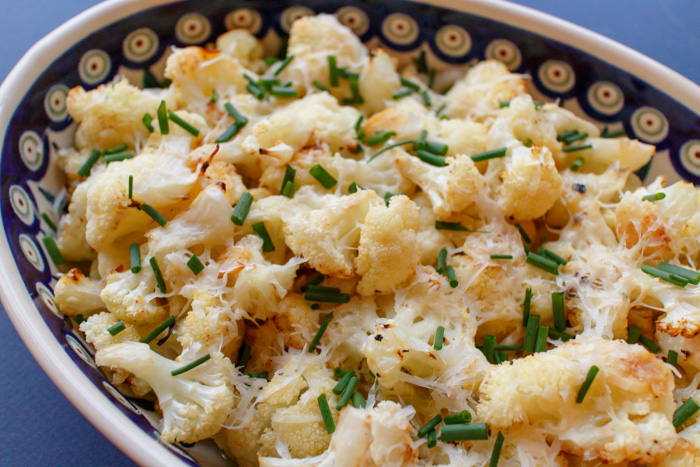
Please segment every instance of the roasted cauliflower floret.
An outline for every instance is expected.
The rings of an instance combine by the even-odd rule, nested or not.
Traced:
[[[105,309],[105,305],[100,297],[103,285],[100,281],[97,281],[85,276],[79,269],[73,268],[59,278],[54,288],[54,294],[55,302],[61,313],[67,316],[76,316],[81,314],[85,317],[98,311]]]
[[[93,344],[97,351],[111,345],[129,341],[138,341],[142,338],[133,326],[129,324],[125,324],[125,329],[114,335],[108,332],[109,328],[117,324],[119,321],[115,316],[108,312],[104,312],[90,316],[86,321],[80,323],[80,329],[85,335],[86,342]]]
[[[167,316],[167,311],[163,297],[159,292],[153,270],[145,261],[144,266],[137,275],[128,270],[123,272],[115,271],[109,274],[105,279],[105,285],[100,294],[101,299],[107,308],[115,317],[129,323],[140,324],[152,323],[161,321]]]
[[[359,78],[359,88],[365,102],[364,109],[371,115],[385,108],[386,102],[391,100],[394,93],[400,89],[401,85],[400,77],[396,69],[394,61],[383,49],[379,48],[374,51],[368,62],[361,71]]]
[[[238,61],[239,64],[245,68],[257,72],[261,72],[264,65],[264,48],[261,42],[246,29],[234,29],[219,36],[216,40],[216,49]]]
[[[72,195],[68,208],[68,214],[63,216],[58,226],[58,230],[57,245],[64,259],[71,261],[79,261],[93,259],[96,254],[86,240],[86,231],[87,221],[86,217],[87,205],[87,193],[91,182],[83,182],[77,186]]]

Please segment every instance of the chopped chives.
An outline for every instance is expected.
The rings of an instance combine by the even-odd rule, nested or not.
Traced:
[[[535,315],[531,315],[528,320],[526,330],[526,334],[524,339],[523,350],[529,352],[533,352],[535,349],[537,335],[538,329],[539,331],[540,316]]]
[[[211,104],[215,104],[218,100],[218,92],[215,90],[214,90],[209,101]]]
[[[282,189],[281,194],[286,197],[288,198],[292,198],[298,186],[298,183],[294,182],[287,182]]]
[[[335,426],[333,418],[328,404],[326,395],[323,392],[317,399],[322,418],[327,432],[328,434],[332,434],[335,430]]]
[[[673,424],[676,429],[680,428],[680,427],[700,410],[700,405],[698,405],[692,397],[685,402],[674,412],[673,417]]]
[[[390,203],[390,199],[394,196],[395,196],[394,194],[390,192],[386,192],[384,196],[384,200],[387,207],[388,207]]]
[[[315,303],[310,306],[310,307],[312,310],[316,310],[320,309],[320,305],[317,303]]]
[[[155,277],[157,284],[157,286],[161,293],[166,293],[167,289],[159,266],[155,257],[151,257],[149,261]]]
[[[437,435],[435,429],[428,431],[427,438],[427,447],[430,449],[436,447],[437,443]]]
[[[357,392],[354,392],[352,396],[352,403],[355,408],[362,409],[366,408],[366,401],[361,393]]]
[[[199,130],[176,114],[172,111],[168,111],[168,119],[182,128],[186,131],[194,136],[199,136]]]
[[[499,460],[502,447],[504,442],[504,438],[503,434],[499,431],[496,441],[494,445],[491,457],[489,463],[489,467],[497,467]]]
[[[130,159],[135,157],[134,151],[125,151],[123,152],[117,153],[104,156],[104,159],[107,164],[111,162],[121,161],[126,159]]]
[[[390,145],[383,148],[372,156],[367,162],[371,162],[373,160],[378,156],[381,154],[394,148],[400,146],[414,143],[414,140],[407,140],[399,142]]]
[[[498,365],[505,361],[508,361],[508,356],[507,352],[499,351],[495,351],[494,354],[494,364]]]
[[[100,157],[101,157],[102,153],[98,150],[93,150],[88,158],[78,171],[77,174],[82,177],[86,177],[89,176],[91,169]]]
[[[490,151],[485,152],[470,156],[474,162],[478,162],[494,158],[498,158],[505,157],[507,152],[507,148],[503,148],[497,149]]]
[[[436,270],[439,274],[444,274],[444,272],[446,264],[447,254],[447,249],[443,247],[440,251],[438,258]]]
[[[216,139],[215,143],[223,143],[227,142],[237,135],[242,127],[239,123],[235,123],[230,126]]]
[[[613,132],[609,132],[607,126],[601,134],[601,137],[606,138],[616,138],[620,137],[625,136],[627,135],[625,130],[624,129],[615,131]]]
[[[643,264],[641,267],[642,271],[650,275],[658,278],[681,287],[685,287],[689,281],[685,278],[681,276],[671,273]]]
[[[472,424],[458,424],[444,425],[441,430],[440,440],[444,442],[472,440],[488,440],[488,425],[484,423],[474,423]]]
[[[169,135],[169,127],[167,115],[167,111],[165,101],[161,101],[161,102],[157,110],[157,117],[160,131],[162,135]]]
[[[520,137],[519,139],[525,147],[529,148],[532,147],[533,143],[533,141],[531,138],[527,137]]]
[[[141,271],[141,265],[140,248],[138,243],[133,243],[130,247],[130,256],[131,272],[135,274]]]
[[[436,426],[442,422],[442,416],[438,414],[429,421],[419,429],[417,433],[419,438],[423,438],[427,435],[429,431],[433,430]]]
[[[565,131],[557,135],[556,139],[558,140],[556,141],[562,142],[566,140],[566,138],[568,138],[576,135],[579,133],[578,130],[568,130],[570,131]]]
[[[287,166],[285,170],[285,173],[281,184],[280,193],[282,193],[287,183],[294,182],[296,171],[293,167],[289,166]]]
[[[330,92],[330,89],[317,80],[314,80],[312,84],[313,84],[314,87],[320,91]]]
[[[240,125],[241,128],[248,123],[248,118],[240,114],[230,102],[225,102],[224,106],[230,116],[234,119],[235,123]]]
[[[531,252],[528,252],[526,261],[527,263],[539,268],[554,275],[558,275],[559,273],[558,268],[559,264],[547,258]]]
[[[234,224],[238,226],[242,226],[246,219],[253,201],[253,196],[248,192],[244,192],[241,196],[233,212],[231,219]]]
[[[541,110],[544,104],[541,102],[537,101],[533,101],[535,110]]]
[[[54,224],[46,213],[42,213],[41,216],[41,217],[51,229],[55,232],[57,231],[55,224]]]
[[[413,147],[414,150],[424,150],[427,142],[427,130],[423,129],[419,134],[419,136],[415,141]]]
[[[532,290],[529,286],[526,290],[523,305],[523,326],[527,326],[528,321],[530,314],[531,303],[532,295]]]
[[[436,73],[436,69],[432,68],[429,72],[428,80],[427,84],[428,88],[433,89],[433,86],[435,81]]]
[[[78,314],[80,315],[77,315],[73,318],[76,324],[79,325],[83,322],[85,321],[85,320],[82,314]]]
[[[647,337],[643,335],[642,334],[639,338],[639,342],[651,352],[655,354],[659,352],[660,348],[660,346],[654,342],[654,341]]]
[[[260,222],[256,223],[251,226],[254,232],[263,240],[263,244],[262,251],[265,252],[271,252],[275,251],[275,247],[273,243],[265,226],[264,222]]]
[[[210,359],[210,354],[206,354],[205,356],[201,357],[186,365],[178,369],[171,371],[171,376],[177,376],[191,370],[204,363]]]
[[[356,184],[358,183],[353,181],[349,186],[348,189],[348,193],[353,194],[357,192],[358,190],[363,188]]]
[[[531,243],[531,239],[530,238],[527,234],[523,227],[518,223],[516,223],[515,226],[518,230],[523,239],[527,243]]]
[[[133,175],[129,175],[128,180],[128,199],[132,199],[133,197]]]
[[[686,268],[669,264],[664,262],[663,262],[658,265],[658,269],[684,278],[690,283],[697,285],[700,283],[700,272],[699,272]]]
[[[279,61],[279,58],[275,57],[265,57],[265,61],[266,65],[270,66],[276,62]]]
[[[47,252],[53,263],[57,266],[61,265],[65,263],[65,261],[53,237],[49,236],[45,236],[42,240]]]
[[[444,103],[437,109],[436,109],[435,113],[436,117],[439,117],[440,115],[445,109],[447,105],[448,104]]]
[[[290,56],[286,58],[276,70],[274,73],[274,76],[278,76],[281,72],[291,61],[294,57],[294,55],[290,55]]]
[[[106,155],[119,153],[127,150],[128,149],[128,145],[124,143],[106,150],[104,150],[103,154]]]
[[[410,88],[416,91],[420,90],[420,86],[416,83],[402,76],[400,76],[400,80],[403,87],[404,86]]]
[[[362,129],[362,123],[364,119],[364,115],[360,115],[360,116],[357,120],[354,127],[356,134],[357,138],[360,142],[364,140],[366,136],[363,130]]]
[[[496,339],[495,335],[485,335],[484,338],[483,348],[482,351],[486,357],[489,363],[494,363],[494,359],[495,343]]]
[[[315,290],[307,290],[304,295],[304,299],[308,301],[320,302],[333,303],[347,303],[351,300],[349,294],[334,292],[328,292]]]
[[[571,147],[567,147],[563,149],[563,152],[567,153],[572,152],[589,149],[593,148],[592,144],[586,144],[588,145],[575,146]]]
[[[508,260],[513,259],[513,256],[512,255],[504,254],[494,254],[490,255],[491,260],[492,259],[496,259],[500,260],[504,259]]]
[[[445,274],[449,282],[450,287],[452,288],[456,288],[459,284],[454,271],[453,267],[449,265],[445,267]]]
[[[522,346],[520,345],[502,344],[497,344],[493,347],[495,351],[518,351],[522,350]],[[483,349],[484,345],[482,344],[476,344],[476,348]]]
[[[510,103],[510,101],[499,101],[499,108],[504,108],[509,107]]]
[[[568,145],[573,143],[573,142],[587,138],[590,135],[586,132],[582,133],[577,133],[563,138],[563,142]]]
[[[578,392],[576,403],[581,405],[594,380],[599,371],[598,367],[594,365],[590,368],[588,372],[585,380]]]
[[[568,263],[565,259],[551,251],[541,247],[537,249],[537,254],[541,256],[545,257],[561,265],[565,265]]]
[[[336,65],[336,56],[328,56],[329,71],[330,79],[330,83],[331,87],[335,87],[339,86],[339,76],[338,69]]]
[[[252,350],[250,346],[248,344],[244,344],[244,345],[241,352],[239,362],[239,366],[244,369],[250,359]]]
[[[204,266],[197,256],[197,255],[193,254],[193,255],[187,263],[188,268],[192,271],[195,276],[199,275],[204,269],[205,268]]]
[[[310,169],[310,173],[321,185],[327,189],[331,189],[337,184],[337,180],[323,168],[320,164],[316,164]]]
[[[256,378],[267,379],[269,375],[267,371],[260,371],[256,372],[246,372],[245,375],[252,378]]]
[[[432,104],[431,101],[429,94],[427,90],[423,90],[421,94],[421,96],[423,100],[424,105],[429,108],[430,108]]]
[[[580,157],[579,157],[572,163],[570,169],[572,170],[570,171],[576,172],[580,169],[584,162],[584,159]]]
[[[339,382],[336,385],[332,390],[334,394],[338,395],[342,394],[349,382],[351,378],[355,375],[354,371],[350,370],[344,373],[340,378]]]
[[[539,326],[536,337],[535,345],[534,350],[535,353],[540,352],[544,352],[546,349],[547,340],[549,328],[548,326]]]
[[[311,342],[308,350],[309,354],[314,352],[329,324],[333,316],[333,312],[330,312],[325,318],[321,324],[319,329],[315,336]]]
[[[281,98],[293,98],[298,97],[298,92],[295,88],[291,87],[277,86],[273,86],[270,91],[270,95]]]
[[[551,328],[549,328],[548,333],[549,337],[553,339],[559,339],[563,341],[567,341],[574,338],[574,336],[565,332],[559,331],[555,329]]]
[[[152,124],[153,118],[150,114],[146,113],[148,114],[144,114],[142,118],[142,122],[149,132],[151,133],[155,130]]]
[[[140,341],[143,343],[149,343],[161,334],[165,330],[169,328],[170,326],[174,325],[175,321],[176,321],[174,316],[170,316],[169,318],[162,323],[149,334]]]
[[[628,330],[628,334],[627,343],[633,345],[631,344],[636,344],[638,343],[641,336],[641,332],[642,332],[641,328],[640,328],[636,326],[630,326],[626,329]]]
[[[445,424],[449,425],[454,424],[466,424],[471,422],[472,416],[470,412],[466,410],[450,415],[446,416],[443,420]]]
[[[396,135],[396,132],[392,131],[377,130],[374,135],[370,136],[367,140],[367,144],[370,146],[375,146],[387,142],[391,137]]]
[[[359,75],[353,74],[348,77],[349,79],[350,88],[352,93],[352,99],[343,99],[343,105],[362,104],[364,103],[364,100],[360,94],[359,85]]]
[[[340,293],[340,288],[323,286],[317,285],[318,284],[310,282],[305,286],[307,286],[306,290],[315,291],[315,292],[334,293]]]
[[[426,141],[423,149],[433,154],[441,156],[445,156],[448,151],[448,145],[432,141]]]
[[[444,332],[445,328],[442,326],[438,326],[436,332],[433,347],[436,350],[440,350],[443,348],[444,340]]]
[[[418,150],[415,155],[422,161],[428,164],[439,167],[443,167],[448,165],[442,157],[436,155],[424,150]]]
[[[551,295],[553,315],[554,317],[554,326],[557,331],[564,332],[566,329],[566,319],[565,315],[564,294],[563,292],[553,292]]]
[[[665,193],[661,192],[653,194],[652,194],[641,197],[643,201],[648,201],[653,202],[655,201],[664,199],[666,197]]]
[[[667,360],[666,358],[666,363],[675,366],[677,365],[678,357],[678,353],[674,350],[669,350]]]
[[[114,325],[109,327],[107,330],[111,336],[115,336],[121,332],[126,328],[123,320],[121,320],[115,324]]]
[[[253,78],[246,74],[243,75],[249,83],[246,87],[247,91],[259,100],[262,100],[264,96],[264,90],[262,86],[257,82]]]
[[[397,100],[414,93],[415,91],[416,90],[409,88],[407,88],[393,94],[392,97],[395,100]]]
[[[148,215],[154,220],[161,226],[166,225],[167,219],[155,209],[151,206],[149,204],[143,203],[140,208],[144,212]]]
[[[337,378],[341,378],[346,374],[349,372],[353,371],[351,370],[343,370],[342,368],[338,367],[337,366],[334,370],[334,376]]]
[[[466,231],[471,231],[462,225],[458,222],[449,222],[435,221],[435,229],[440,230]]]
[[[337,410],[339,411],[343,408],[349,403],[352,396],[359,382],[359,378],[356,376],[352,376],[345,389],[336,407]]]

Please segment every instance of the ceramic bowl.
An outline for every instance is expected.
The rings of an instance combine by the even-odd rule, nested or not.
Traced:
[[[133,83],[148,87],[163,85],[164,64],[172,46],[203,45],[231,28],[245,28],[263,40],[272,53],[295,19],[312,13],[334,13],[367,44],[382,44],[403,61],[418,59],[423,51],[430,67],[464,66],[475,60],[493,58],[503,61],[511,71],[531,75],[531,91],[538,100],[559,100],[566,107],[611,130],[623,129],[630,135],[657,146],[657,155],[638,174],[645,179],[664,173],[669,180],[682,178],[696,183],[700,182],[700,88],[667,68],[623,46],[584,29],[524,7],[486,0],[426,0],[414,2],[399,0],[308,0],[302,3],[289,0],[221,1],[114,0],[94,7],[60,27],[32,48],[0,87],[0,129],[1,219],[0,252],[4,266],[0,271],[1,299],[14,325],[39,363],[64,394],[102,433],[138,463],[162,465],[224,465],[229,463],[211,442],[170,445],[159,441],[158,420],[152,408],[128,399],[111,386],[94,363],[93,350],[58,311],[51,292],[60,272],[46,249],[44,238],[55,236],[55,226],[67,203],[62,179],[51,158],[57,149],[71,145],[75,126],[67,114],[65,99],[69,88],[80,85],[90,90],[122,73]]]

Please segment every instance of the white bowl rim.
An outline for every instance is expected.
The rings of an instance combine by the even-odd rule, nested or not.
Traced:
[[[54,383],[71,402],[101,433],[134,461],[142,465],[186,465],[164,446],[140,430],[135,430],[133,424],[81,371],[50,332],[27,292],[11,252],[5,235],[0,235],[0,261],[9,266],[0,269],[0,298],[11,321],[33,356]],[[700,115],[700,87],[680,74],[632,49],[604,36],[537,10],[502,0],[409,0],[416,2],[457,10],[520,28],[560,42],[594,56],[642,79]],[[75,44],[93,32],[140,11],[167,3],[176,3],[183,0],[107,0],[70,19],[36,43],[14,67],[0,87],[0,109],[14,111],[46,66]],[[8,112],[0,112],[0,129],[7,128],[12,114]],[[3,147],[5,133],[0,135],[0,147]]]

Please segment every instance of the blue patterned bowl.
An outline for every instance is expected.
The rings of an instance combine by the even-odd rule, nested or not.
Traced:
[[[229,463],[212,443],[169,445],[158,441],[157,418],[150,408],[122,396],[106,380],[94,362],[92,349],[58,311],[51,292],[59,272],[46,248],[44,238],[55,236],[55,224],[67,205],[61,177],[50,157],[58,148],[70,146],[75,126],[67,114],[65,100],[68,89],[80,85],[90,89],[123,73],[130,81],[148,87],[162,85],[165,60],[171,46],[203,45],[230,28],[247,28],[272,48],[286,34],[291,23],[300,16],[322,12],[334,13],[366,43],[381,43],[404,61],[417,58],[423,50],[430,67],[460,66],[477,59],[495,58],[504,62],[512,71],[531,75],[531,92],[540,100],[560,99],[564,106],[612,130],[622,129],[643,141],[657,145],[657,155],[638,173],[643,179],[663,174],[670,180],[681,178],[700,183],[700,88],[667,68],[625,47],[576,26],[523,7],[484,0],[424,0],[418,3],[401,0],[308,0],[302,5],[293,0],[259,0],[210,2],[154,0],[114,0],[91,9],[57,29],[29,51],[0,88],[1,186],[1,215],[4,232],[0,241],[0,253],[6,268],[0,269],[1,301],[26,344],[46,372],[78,409],[124,452],[141,464],[176,465],[225,465]]]

